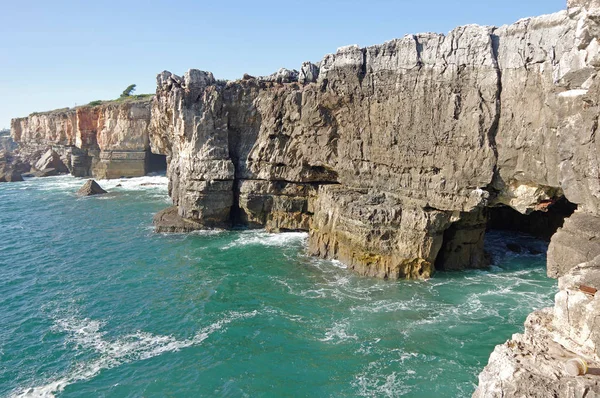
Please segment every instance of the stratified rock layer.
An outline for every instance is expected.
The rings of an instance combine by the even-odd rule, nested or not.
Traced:
[[[165,71],[158,76],[150,129],[151,151],[167,155],[169,162],[170,194],[179,216],[201,227],[227,227],[237,223],[277,231],[310,230],[309,253],[323,257],[339,259],[361,274],[389,278],[427,278],[437,269],[452,270],[485,266],[483,243],[488,206],[509,206],[523,214],[545,210],[562,197],[579,206],[580,214],[597,214],[600,196],[595,138],[598,114],[598,83],[596,75],[600,63],[596,9],[573,2],[568,11],[525,20],[499,28],[471,25],[457,28],[446,36],[437,34],[412,35],[372,47],[345,46],[316,64],[304,63],[299,72],[283,69],[271,76],[256,78],[246,75],[241,81],[217,82],[211,73],[192,69],[181,77]],[[562,249],[553,243],[556,253]]]
[[[149,152],[149,139],[148,128],[150,121],[150,100],[143,100],[118,102],[33,114],[25,118],[13,119],[11,125],[11,136],[18,146],[18,155],[34,164],[41,161],[40,156],[49,151],[54,154],[52,160],[57,164],[56,156],[60,158],[61,167],[45,167],[53,168],[58,172],[69,172],[76,176],[92,176],[103,179],[112,178],[144,176],[147,171],[147,160]]]

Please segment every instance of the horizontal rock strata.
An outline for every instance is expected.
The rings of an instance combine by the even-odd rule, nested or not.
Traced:
[[[25,118],[13,119],[11,125],[11,135],[17,146],[20,157],[35,164],[44,153],[49,149],[58,154],[67,171],[76,176],[92,176],[103,179],[112,178],[144,176],[147,172],[147,159],[150,151],[148,127],[150,122],[150,100],[122,101],[93,106],[84,106],[76,108],[33,114]]]
[[[152,151],[169,157],[170,194],[180,216],[201,228],[226,227],[237,224],[277,231],[300,230],[310,231],[309,252],[322,257],[339,259],[361,274],[389,278],[429,277],[436,269],[452,270],[485,266],[483,242],[487,219],[486,207],[507,206],[525,215],[548,210],[555,202],[566,199],[579,207],[580,214],[597,214],[599,197],[595,135],[599,113],[597,70],[600,65],[596,8],[573,3],[567,11],[524,20],[499,28],[471,25],[457,28],[448,34],[414,34],[373,47],[345,46],[316,64],[304,63],[299,72],[283,69],[272,75],[227,82],[216,81],[211,73],[192,69],[181,77],[165,71],[157,77],[157,94],[152,105],[150,135]],[[553,241],[552,250],[560,257],[561,245]],[[555,276],[569,269],[566,265]]]

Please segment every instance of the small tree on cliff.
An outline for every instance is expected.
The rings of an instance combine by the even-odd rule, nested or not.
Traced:
[[[135,91],[136,87],[136,84],[131,84],[133,85],[129,85],[122,93],[120,97],[123,98],[131,96],[131,94]]]

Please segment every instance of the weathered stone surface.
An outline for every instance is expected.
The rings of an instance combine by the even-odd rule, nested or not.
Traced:
[[[497,347],[490,357],[490,361],[479,377],[479,385],[473,396],[478,397],[596,397],[600,396],[600,380],[596,374],[600,366],[600,331],[597,326],[596,321],[600,313],[600,294],[593,295],[584,292],[578,288],[583,285],[600,290],[600,256],[577,266],[559,280],[560,291],[556,296],[555,307],[535,312],[529,316],[525,324],[525,334],[515,334],[510,341]],[[563,365],[571,358],[583,358],[592,370],[589,375],[574,377],[567,374]]]
[[[502,345],[497,346],[491,356],[488,364],[479,376],[479,384],[473,396],[475,398],[499,398],[522,397],[541,398],[552,397],[567,398],[600,397],[600,381],[596,375],[573,377],[568,375],[564,369],[564,363],[570,359],[578,357],[576,353],[570,351],[554,341],[552,331],[553,316],[552,308],[532,313],[525,323],[525,334],[514,334],[511,340]],[[599,361],[589,361],[590,367],[599,368]]]
[[[10,166],[5,164],[0,164],[0,182],[16,182],[23,181],[23,179],[21,173]]]
[[[52,149],[48,149],[40,159],[35,163],[34,168],[39,171],[43,172],[47,170],[52,169],[57,174],[70,172],[61,159],[59,154]]]
[[[127,100],[119,103],[110,102],[95,106],[85,106],[76,108],[33,114],[25,118],[11,120],[11,134],[18,147],[19,157],[35,164],[49,147],[59,156],[64,166],[47,166],[62,172],[69,172],[75,176],[93,176],[100,178],[138,177],[146,174],[146,160],[150,147],[148,129],[150,121],[150,100]]]
[[[298,82],[301,84],[307,84],[317,82],[319,73],[319,67],[311,62],[304,62],[300,70],[298,77]]]
[[[550,277],[557,278],[565,274],[576,265],[586,262],[591,260],[600,254],[600,217],[582,212],[577,212],[565,220],[564,226],[552,237],[548,251],[547,272]]]
[[[178,215],[178,208],[174,206],[163,210],[155,215],[154,219],[155,231],[159,233],[185,233],[195,231],[203,228],[203,226],[190,220],[187,220]]]
[[[596,8],[600,8],[600,1],[596,0],[567,0],[568,9],[569,8],[575,7]]]
[[[90,179],[78,190],[77,195],[82,196],[87,196],[98,195],[107,193],[108,192],[101,188],[99,184],[95,181]]]

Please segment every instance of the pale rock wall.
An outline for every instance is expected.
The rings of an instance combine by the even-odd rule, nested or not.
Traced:
[[[108,103],[97,106],[90,106],[33,114],[25,118],[13,119],[11,123],[11,135],[17,146],[19,155],[34,164],[47,149],[51,148],[59,154],[63,162],[74,176],[93,176],[97,178],[110,178],[142,176],[146,174],[146,160],[150,147],[148,128],[150,121],[150,100],[141,100],[118,103]]]
[[[488,364],[479,376],[479,384],[473,396],[477,398],[516,397],[557,397],[566,398],[600,397],[600,382],[597,373],[600,368],[600,332],[597,321],[600,311],[600,293],[593,295],[585,293],[578,288],[582,285],[600,290],[600,256],[590,261],[576,266],[559,279],[560,292],[556,295],[555,306],[531,313],[525,324],[525,334],[514,334],[512,339],[502,345],[497,346],[491,356]],[[591,371],[588,375],[573,377],[565,372],[564,363],[574,358],[585,359]]]
[[[255,79],[250,76],[225,84],[217,83],[210,73],[192,69],[181,78],[166,71],[159,75],[157,96],[153,104],[150,141],[154,152],[169,155],[170,192],[180,216],[204,227],[227,226],[238,223],[275,230],[310,230],[309,253],[342,260],[362,274],[393,278],[427,277],[436,269],[458,269],[484,266],[483,244],[487,206],[507,205],[524,214],[541,209],[565,195],[586,214],[597,214],[598,180],[596,176],[595,133],[598,111],[595,101],[598,47],[595,11],[573,6],[569,11],[524,20],[499,28],[470,25],[455,29],[446,36],[432,33],[413,35],[368,48],[346,46],[327,56],[317,65],[304,62],[299,72],[283,69],[271,76]]]

